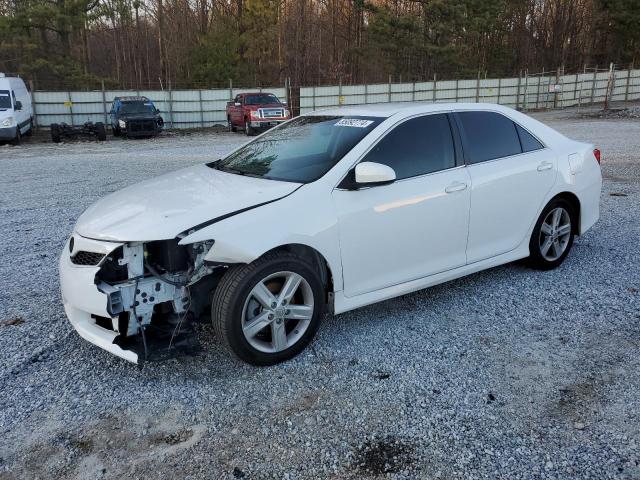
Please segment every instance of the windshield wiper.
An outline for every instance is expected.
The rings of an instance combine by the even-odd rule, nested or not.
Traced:
[[[250,175],[245,172],[240,170],[239,170],[226,166],[221,165],[221,159],[215,161],[208,164],[207,164],[209,167],[217,170],[240,175],[245,176]]]

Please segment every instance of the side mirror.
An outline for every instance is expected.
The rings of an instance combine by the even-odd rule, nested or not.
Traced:
[[[391,167],[379,163],[371,162],[363,162],[356,165],[355,172],[355,179],[356,183],[371,186],[388,184],[394,182],[396,179],[396,173]]]
[[[242,104],[240,102],[236,102],[233,104],[237,107],[241,106]]]
[[[16,101],[15,104],[15,110],[17,111],[22,110],[23,107],[21,101]]]

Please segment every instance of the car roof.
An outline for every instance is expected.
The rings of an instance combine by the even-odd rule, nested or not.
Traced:
[[[436,112],[449,111],[476,110],[484,110],[508,112],[513,112],[513,109],[501,105],[489,103],[445,103],[419,102],[405,102],[385,103],[354,105],[345,105],[338,107],[332,107],[307,113],[304,115],[324,115],[347,116],[367,116],[387,118],[398,114],[407,115]]]
[[[139,101],[146,102],[150,102],[150,101],[147,97],[143,96],[123,96],[121,97],[115,97],[114,101],[115,100],[118,100],[122,102],[141,102]]]

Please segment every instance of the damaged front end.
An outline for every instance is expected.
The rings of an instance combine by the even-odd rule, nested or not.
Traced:
[[[199,349],[193,329],[194,322],[200,318],[208,315],[212,294],[225,268],[205,264],[205,257],[213,245],[213,240],[186,245],[179,245],[179,239],[161,241],[124,243],[103,256],[93,279],[93,288],[106,298],[106,309],[78,309],[76,304],[83,302],[65,300],[65,308],[72,324],[84,338],[130,361],[155,360],[182,354],[195,354]],[[70,277],[83,269],[75,259],[87,252],[72,252],[69,256]],[[63,276],[63,296],[73,297],[74,279]],[[84,312],[91,316],[88,321],[81,319]],[[112,345],[106,345],[102,338],[111,339]],[[92,241],[82,238],[84,244]]]

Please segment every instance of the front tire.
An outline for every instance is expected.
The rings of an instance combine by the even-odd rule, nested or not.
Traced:
[[[302,257],[288,252],[273,252],[260,258],[250,264],[231,267],[221,280],[214,294],[212,305],[212,322],[217,335],[229,350],[240,359],[248,363],[260,366],[271,365],[291,359],[303,350],[313,338],[323,316],[325,303],[324,298],[325,290],[318,274],[312,265]]]
[[[56,143],[61,143],[60,127],[58,124],[54,123],[55,124],[51,124],[50,129],[51,137],[53,142]]]
[[[104,124],[98,121],[95,125],[95,130],[97,139],[100,141],[105,141],[106,139],[106,132]]]
[[[247,120],[245,120],[245,132],[247,136],[253,136],[254,134],[254,129],[250,126],[250,122]]]
[[[19,126],[17,127],[16,128],[16,135],[12,141],[11,140],[11,144],[15,146],[19,146],[22,142],[22,137]]]
[[[540,270],[550,270],[559,266],[567,256],[573,244],[577,221],[576,215],[572,206],[568,201],[561,198],[549,203],[542,212],[533,230],[529,245],[530,255],[528,262],[531,267]]]

